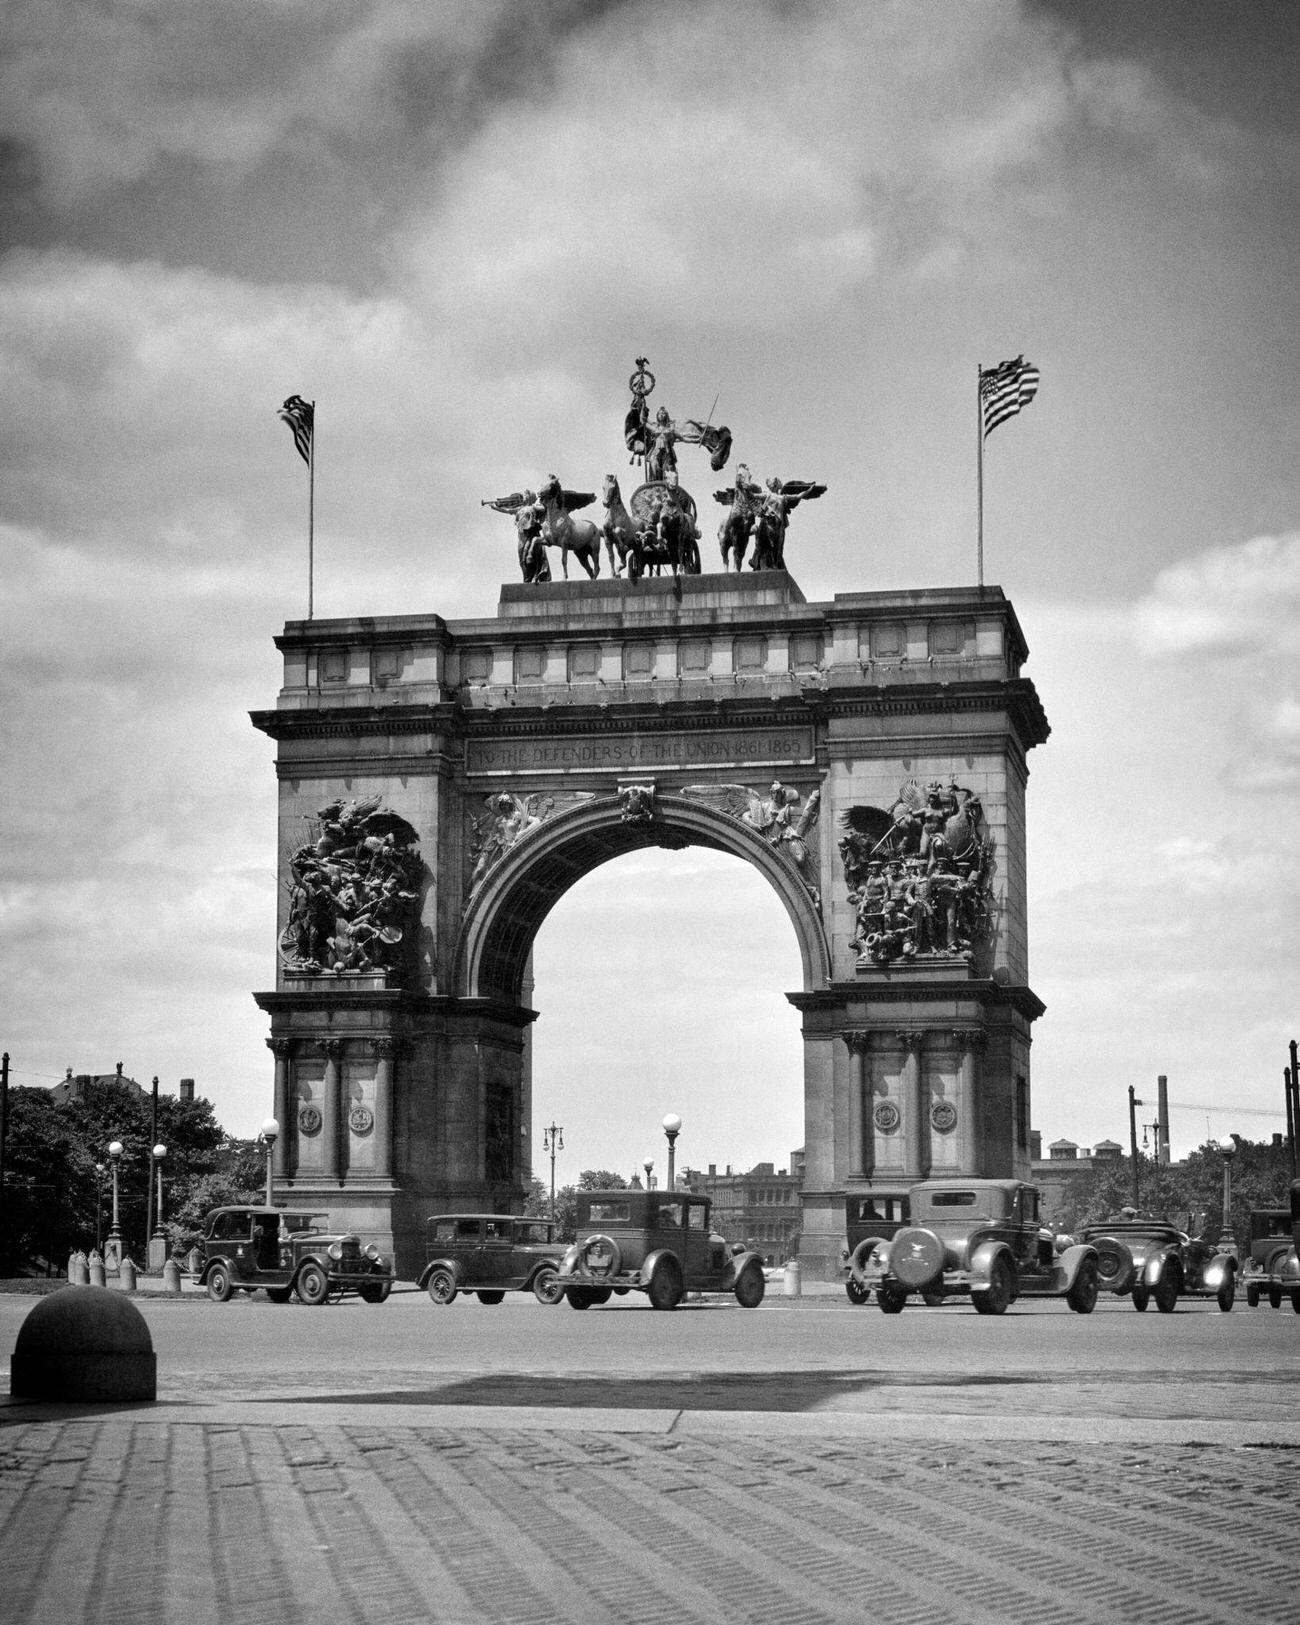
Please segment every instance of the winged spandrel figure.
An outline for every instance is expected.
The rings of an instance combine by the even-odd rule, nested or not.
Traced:
[[[816,896],[809,851],[809,838],[815,824],[821,800],[821,789],[814,789],[805,801],[798,790],[777,780],[772,782],[766,795],[747,786],[730,784],[685,786],[681,794],[699,800],[749,825],[794,862],[805,882]]]
[[[484,800],[484,812],[473,820],[471,855],[473,861],[469,888],[471,896],[493,865],[508,853],[520,839],[541,825],[547,817],[593,800],[593,792],[536,792],[525,796],[503,791],[490,793]]]

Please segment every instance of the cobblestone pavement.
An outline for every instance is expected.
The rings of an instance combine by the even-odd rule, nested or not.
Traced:
[[[739,1412],[716,1428],[699,1412],[688,1429],[648,1411],[635,1422],[586,1411],[586,1426],[546,1426],[544,1414],[493,1415],[490,1426],[463,1426],[462,1413],[408,1409],[409,1424],[369,1421],[360,1406],[338,1424],[274,1403],[256,1420],[203,1420],[199,1406],[162,1420],[157,1410],[27,1419],[12,1406],[0,1431],[0,1596],[9,1625],[151,1621],[163,1625],[371,1625],[429,1621],[449,1625],[649,1625],[661,1622],[975,1622],[1293,1622],[1297,1452],[1291,1448],[998,1439],[980,1441],[844,1436],[834,1415],[820,1417],[820,1432],[786,1431],[781,1418]]]

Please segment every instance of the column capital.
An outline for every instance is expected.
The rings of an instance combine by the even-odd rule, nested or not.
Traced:
[[[398,1040],[389,1035],[375,1037],[372,1042],[376,1056],[379,1060],[391,1062],[396,1056],[399,1046]]]
[[[337,1037],[324,1037],[317,1040],[317,1044],[321,1054],[329,1061],[337,1061],[342,1053],[343,1041]]]
[[[953,1039],[961,1050],[973,1053],[981,1053],[987,1048],[988,1036],[986,1031],[982,1028],[953,1028],[952,1033]]]
[[[851,1053],[858,1054],[865,1054],[870,1046],[872,1035],[871,1030],[855,1029],[843,1030],[840,1035]]]
[[[294,1043],[293,1039],[280,1035],[275,1035],[264,1040],[267,1046],[278,1060],[287,1060],[292,1054]]]
[[[897,1032],[897,1037],[905,1052],[920,1051],[923,1046],[926,1034],[922,1029],[902,1029]]]

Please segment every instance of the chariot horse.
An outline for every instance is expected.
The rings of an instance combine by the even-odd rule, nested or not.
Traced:
[[[605,533],[592,520],[573,518],[575,511],[595,501],[594,493],[573,492],[561,487],[558,479],[553,473],[539,489],[538,498],[545,515],[541,529],[541,539],[545,545],[561,548],[562,575],[568,580],[568,557],[571,551],[592,580],[598,576],[600,565],[600,545]]]

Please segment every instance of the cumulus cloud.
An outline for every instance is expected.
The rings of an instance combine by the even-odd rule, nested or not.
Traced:
[[[1300,617],[1300,533],[1278,536],[1258,536],[1243,543],[1223,545],[1176,564],[1161,572],[1134,611],[1134,629],[1141,647],[1157,657],[1201,656],[1222,657],[1261,653],[1278,644],[1294,642]]]

